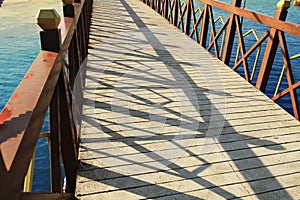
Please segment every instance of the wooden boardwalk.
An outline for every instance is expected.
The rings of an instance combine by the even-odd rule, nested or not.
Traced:
[[[80,199],[130,199],[281,199],[300,199],[300,123],[234,72],[203,49],[197,44],[143,3],[137,0],[94,0],[89,54],[87,64],[84,115],[81,137],[80,157],[81,163],[78,175],[76,196]]]

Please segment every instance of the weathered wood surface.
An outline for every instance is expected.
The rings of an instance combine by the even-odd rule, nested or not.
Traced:
[[[300,199],[300,123],[235,73],[166,21],[155,12],[138,0],[94,0],[89,54],[87,62],[86,83],[80,154],[81,166],[78,176],[76,194],[79,199]]]

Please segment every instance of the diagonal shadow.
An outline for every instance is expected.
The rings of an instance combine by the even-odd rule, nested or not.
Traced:
[[[125,0],[119,0],[126,9],[145,37],[150,45],[152,46],[156,53],[157,57],[148,58],[161,61],[166,65],[168,65],[171,59],[174,68],[182,74],[187,79],[189,84],[195,89],[198,98],[205,98],[206,96],[193,80],[188,73],[186,73],[182,67],[160,41],[156,37],[142,20],[137,15]],[[239,198],[239,197],[201,177],[197,176],[197,172],[202,171],[203,165],[193,171],[189,171],[183,168],[179,165],[173,162],[165,166],[171,170],[167,170],[166,173],[185,178],[196,177],[191,179],[191,180],[200,185],[211,190],[214,193],[226,199],[233,198]],[[253,138],[242,134],[238,134],[235,129],[223,118],[222,113],[219,112],[218,115],[222,116],[222,120],[226,121],[226,131],[237,135],[237,140],[241,140],[240,145],[246,150],[248,155],[252,158],[254,158],[254,162],[262,166],[259,170],[266,177],[274,177],[273,174],[266,168],[262,162],[249,147],[249,144],[255,145],[261,143],[269,144],[271,146],[275,146],[275,143],[267,140],[261,140],[257,138],[257,142],[253,142],[254,136]],[[97,127],[100,125],[101,131],[104,131],[111,138],[124,138],[124,136],[104,125],[100,121],[104,119],[93,119],[88,117],[84,120],[92,126]],[[121,140],[121,142],[141,153],[150,152],[150,150],[139,144],[137,138],[133,138],[130,140]],[[133,182],[138,182],[138,184],[149,184],[157,190],[162,190],[162,193],[171,194],[178,194],[178,191],[171,191],[165,188],[139,180],[135,180],[134,178],[127,176],[128,179]],[[116,182],[112,181],[107,181],[87,175],[86,178],[97,181],[119,188],[123,188],[125,187]],[[281,189],[281,196],[287,199],[292,199],[279,182],[274,178],[272,184],[276,188]],[[207,116],[204,123],[191,118],[189,123],[195,123],[199,124],[199,128],[204,130],[208,128],[207,126],[210,122],[210,117]],[[246,170],[240,170],[241,173],[246,181],[253,181],[252,178],[254,172],[244,171]],[[129,188],[128,191],[144,196],[146,198],[151,198],[154,194],[146,194],[140,190],[136,190],[133,188]],[[98,108],[102,108],[111,111],[110,105],[106,102],[97,101],[96,104]],[[148,113],[138,110],[132,110],[139,117],[149,120]],[[219,142],[224,150],[232,149],[230,142],[222,142],[222,135]],[[154,152],[148,156],[155,160],[164,160],[165,158]],[[127,94],[138,100],[150,104],[149,100],[143,98],[139,96],[135,96],[131,94]],[[227,153],[234,162],[236,152],[228,151]],[[107,173],[111,173],[117,176],[125,176],[122,174],[116,174],[116,172],[108,171],[106,169],[100,168]],[[181,193],[183,199],[187,199],[198,198]],[[250,186],[255,193],[259,193],[261,192],[258,187],[254,187]],[[200,158],[192,152],[185,149],[189,155]],[[274,150],[282,150],[283,146],[277,145]],[[138,80],[145,77],[134,76],[130,78]],[[99,168],[96,166],[91,166],[85,162],[84,165],[87,167]],[[169,125],[176,126],[179,122],[175,123],[170,123]],[[168,56],[168,63],[163,59]],[[116,72],[106,72],[111,74],[116,75]],[[185,148],[178,144],[174,143],[180,148]],[[166,137],[162,140],[170,140],[170,138]],[[142,163],[140,164],[150,168],[152,166],[147,166]],[[168,112],[175,112],[172,110],[168,110]],[[126,160],[130,162],[135,163],[134,161]],[[244,140],[247,136],[249,140]],[[204,100],[210,102],[207,98]],[[190,96],[187,92],[186,96]],[[156,139],[154,135],[152,139]],[[189,115],[184,117],[189,118]],[[195,104],[194,107],[199,106]],[[94,149],[94,151],[100,151],[95,149]],[[121,54],[124,52],[118,52]],[[154,81],[149,79],[148,81]],[[90,98],[89,101],[93,101]],[[101,51],[99,53],[101,56]]]
[[[110,174],[110,176],[115,177],[120,177],[126,178],[127,185],[129,182],[130,184],[128,185],[132,185],[134,186],[132,187],[126,187],[126,191],[129,192],[142,196],[149,198],[151,198],[153,194],[155,191],[159,191],[161,193],[170,194],[170,195],[174,194],[178,194],[178,191],[174,190],[154,184],[149,183],[133,177],[127,176],[123,176],[125,175],[106,169],[101,169],[101,173],[106,174]],[[112,186],[116,188],[124,188],[124,183],[122,183],[115,181],[99,179],[98,181]],[[201,200],[201,198],[199,198],[192,196],[188,194],[181,193],[181,194],[184,199],[195,200],[193,199]],[[97,168],[97,167],[87,163],[81,162],[83,168]],[[102,193],[100,192],[93,192],[95,193],[84,194],[80,194],[76,195],[79,197],[83,197],[87,195],[96,194]],[[85,177],[92,180],[95,179],[95,174],[90,174]],[[139,189],[135,186],[134,185],[137,185],[145,187],[145,190],[141,190]]]
[[[127,3],[125,0],[120,0],[121,2],[127,10],[135,22],[140,28],[145,37],[149,42],[150,45],[155,44],[155,47],[159,47],[159,49],[154,48],[158,55],[160,55],[164,56],[167,54],[169,59],[173,59],[174,63],[176,60],[165,48],[151,31],[147,27],[139,17],[134,11]],[[190,78],[188,74],[182,69],[180,65],[176,65],[178,66],[173,66],[179,71],[184,74],[184,78],[185,76],[192,87],[197,87],[192,78]],[[272,173],[266,168],[265,167],[260,169],[264,172],[262,173],[266,175],[269,177],[273,177]],[[280,184],[275,178],[273,183],[275,186],[275,188],[282,188],[281,184]],[[282,190],[282,196],[286,197],[287,199],[291,198],[289,194],[284,190]],[[230,144],[224,143],[220,143],[222,144],[224,149],[228,149]],[[242,171],[242,174],[246,180],[250,178],[249,174],[244,174]],[[253,156],[254,158],[255,154],[251,149],[250,150],[249,148],[248,154]],[[254,192],[258,193],[260,192],[257,187],[253,187],[251,188],[255,191]],[[260,162],[261,166],[265,166],[264,165],[260,160],[261,159],[257,158],[257,162]],[[203,94],[196,93],[198,97],[203,95]],[[209,124],[209,119],[204,119],[208,122]],[[232,132],[236,132],[235,131],[232,127]],[[163,60],[162,58],[162,62],[166,62]],[[199,182],[199,184],[204,184],[200,182]],[[166,65],[169,63],[165,63]],[[231,156],[230,153],[229,156]]]
[[[212,183],[208,181],[203,178],[197,176],[195,173],[202,171],[204,166],[200,166],[198,169],[191,172],[174,163],[172,163],[167,166],[169,170],[165,171],[165,173],[183,178],[194,177],[198,177],[194,179],[190,179],[192,180],[203,186],[207,188],[212,188],[214,192],[222,196],[226,196],[226,198],[238,198],[238,197]],[[134,140],[127,140],[123,141],[126,145],[131,147],[141,153],[151,152],[150,154],[146,154],[154,160],[160,160],[163,164],[166,159],[158,154],[140,145]],[[101,131],[103,131],[112,137],[117,138],[124,137],[117,132],[116,132],[105,126],[100,126]],[[86,116],[85,121],[95,127],[98,127],[98,121],[96,121],[90,118],[91,117],[87,117]],[[145,193],[143,191],[143,195],[147,198],[150,198],[155,197],[156,194],[150,193],[151,194]],[[159,170],[161,169],[155,168],[152,167],[154,166],[149,166],[144,163],[140,163],[141,166],[145,166],[145,167],[154,169],[155,170]],[[186,194],[181,193],[177,191],[176,194],[179,194],[183,195],[183,199],[190,199],[189,195],[185,196]],[[115,181],[109,181],[104,183],[115,187],[114,182]],[[124,160],[127,158],[122,158],[120,157],[119,159],[131,162],[136,163],[136,161],[130,160]],[[101,177],[99,181],[94,175],[94,177],[90,179],[102,182]],[[192,195],[193,199],[199,199],[201,198],[196,198]],[[90,150],[96,152],[99,150],[95,150],[89,149]],[[193,156],[195,156],[190,152],[192,157]],[[177,173],[175,173],[171,171],[175,171]],[[105,156],[105,152],[100,152],[104,153]],[[201,161],[203,161],[200,157]],[[103,170],[101,167],[101,171]],[[126,191],[128,191],[127,188]],[[168,194],[170,193],[165,193]]]

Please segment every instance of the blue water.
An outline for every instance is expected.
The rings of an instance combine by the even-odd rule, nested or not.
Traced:
[[[266,90],[266,96],[273,97],[276,87],[283,65],[282,53],[280,48],[278,48],[275,59],[273,67],[270,76]],[[271,16],[273,16],[277,8],[276,7],[278,0],[249,0],[245,0],[246,4],[245,8]],[[258,37],[262,36],[265,31],[269,30],[267,26],[251,21],[252,20],[243,19],[243,33],[253,28],[254,28],[258,35]],[[300,40],[296,37],[285,33],[289,54],[291,56],[295,55],[300,53],[299,49],[300,45]],[[288,10],[288,14],[287,21],[294,23],[299,23],[299,15],[300,7],[295,7],[292,5]],[[291,106],[291,101],[289,95],[287,95],[276,102],[291,114],[293,115],[293,110]],[[292,60],[291,59],[291,63],[295,81],[300,81],[300,65],[299,58],[296,59]],[[252,34],[246,37],[245,42],[246,51],[257,41]],[[219,15],[223,16],[224,21],[229,15],[229,14],[221,10],[213,8],[214,18],[218,17]],[[235,53],[237,49],[237,42],[235,42],[233,46],[233,53],[231,57],[231,61],[230,66],[234,66],[234,61],[236,56]],[[255,56],[256,51],[248,59],[250,73],[253,67]],[[280,92],[287,88],[287,81],[284,75],[283,81],[279,89],[279,93]],[[264,51],[265,43],[266,45],[267,39],[262,46],[262,52],[259,57],[258,66],[260,66]],[[255,71],[254,76],[252,83],[255,86],[259,70],[259,69]],[[242,64],[237,71],[242,77],[245,77]],[[195,1],[195,8],[199,7],[197,6],[203,7],[201,3]],[[216,24],[216,32],[222,25],[220,22]],[[221,0],[227,3],[231,3],[231,0]],[[298,97],[300,100],[300,92],[298,88]],[[214,54],[213,48],[210,52]],[[219,40],[219,45],[220,47],[221,40]],[[237,36],[234,40],[237,41]]]
[[[5,0],[1,6],[0,11],[0,89],[0,109],[1,111],[28,69],[40,50],[39,34],[40,28],[35,23],[35,16],[40,8],[55,8],[60,14],[62,13],[61,0],[49,0],[45,1],[35,0]],[[49,177],[49,156],[48,145],[46,139],[39,139],[37,147],[37,152],[35,162],[35,172],[33,188],[34,191],[46,192],[50,190]],[[48,122],[47,119],[43,126],[42,131],[48,131]]]
[[[1,111],[20,81],[40,50],[39,37],[39,28],[35,23],[35,16],[39,8],[55,8],[60,14],[62,13],[61,0],[49,0],[45,1],[35,0],[5,0],[0,9],[0,93],[1,97],[0,102],[0,109]],[[37,152],[35,162],[35,172],[33,190],[41,192],[50,190],[49,177],[49,156],[48,145],[46,139],[39,139],[37,147]],[[277,0],[247,0],[246,8],[254,10],[272,16],[276,8]],[[298,39],[288,35],[287,40],[290,45],[289,46],[290,56],[299,53],[299,43]],[[244,23],[244,30],[248,29],[254,26],[259,35],[266,31],[266,27],[257,25],[257,23],[245,20]],[[299,12],[299,8],[291,7],[289,10],[288,21],[296,23],[298,22]],[[295,80],[300,80],[300,68],[297,63],[298,59],[292,62],[296,76]],[[291,109],[287,105],[288,97],[279,102],[291,113]],[[46,120],[42,131],[48,131],[48,121]],[[283,66],[279,56],[276,62],[277,66]],[[271,86],[276,81],[270,81]],[[269,97],[274,88],[269,91]],[[230,2],[230,0],[223,0],[226,2]],[[249,39],[249,41],[255,41],[250,39]]]

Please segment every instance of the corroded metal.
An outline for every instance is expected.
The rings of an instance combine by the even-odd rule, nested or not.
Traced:
[[[256,86],[258,89],[264,92],[266,88],[270,73],[272,68],[279,42],[278,35],[279,30],[275,28],[270,28],[270,32],[264,55],[260,69],[260,70],[257,81]],[[287,16],[287,11],[285,10],[286,9],[282,10],[277,9],[274,16],[274,19],[285,21],[285,20]]]
[[[1,146],[0,161],[0,199],[71,199],[74,195],[75,178],[73,173],[77,170],[78,140],[78,135],[74,128],[75,126],[70,111],[71,105],[67,98],[70,96],[67,76],[64,69],[65,59],[68,52],[74,52],[73,59],[81,59],[76,62],[72,61],[73,64],[80,65],[87,54],[87,43],[90,23],[92,0],[86,0],[79,3],[74,3],[74,18],[66,17],[62,19],[58,26],[59,18],[55,13],[53,18],[48,19],[49,15],[44,15],[40,12],[37,19],[38,23],[44,30],[42,50],[38,55],[5,107],[0,114],[0,142]],[[68,188],[74,194],[57,194],[21,193],[22,188],[26,173],[32,159],[34,150],[49,106],[50,106],[50,134],[49,138],[50,142],[51,172],[51,184],[52,192],[63,193],[62,188],[61,165],[60,160],[63,158]],[[85,45],[80,49],[71,44],[74,38]],[[61,141],[72,144],[63,154],[59,149],[63,149]],[[67,124],[64,120],[66,112],[62,113],[62,108],[68,108],[68,120]],[[65,129],[67,128],[73,130],[71,139]],[[69,72],[74,78],[78,70],[70,70]],[[50,44],[51,42],[56,44],[54,49]],[[83,29],[78,29],[80,23]],[[57,80],[64,80],[63,83]],[[59,79],[62,75],[64,79]],[[31,187],[27,187],[28,192]],[[44,42],[48,39],[50,42]],[[30,186],[31,182],[26,184]]]

